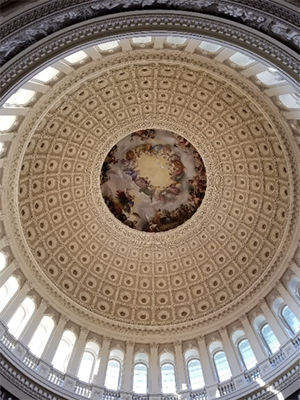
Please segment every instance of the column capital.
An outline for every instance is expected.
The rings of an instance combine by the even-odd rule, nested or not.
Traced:
[[[259,299],[259,301],[257,303],[258,306],[267,305],[265,298],[263,298]]]
[[[249,320],[248,319],[248,317],[246,313],[245,313],[241,315],[240,315],[239,319],[241,322]]]
[[[28,289],[28,291],[32,289],[33,287],[33,283],[30,281],[26,280],[24,283],[24,287],[27,287]]]
[[[177,347],[181,347],[182,343],[183,342],[179,340],[175,340],[177,341],[173,342],[174,346]]]
[[[126,341],[126,347],[134,347],[135,346],[135,342],[131,341]]]
[[[279,280],[277,280],[274,285],[275,288],[279,288],[283,286],[282,282]]]
[[[218,329],[218,330],[221,335],[225,333],[226,331],[227,333],[227,331],[226,327],[222,326]]]
[[[66,315],[62,314],[61,313],[59,320],[60,320],[66,323],[70,320],[69,319]]]
[[[111,337],[105,336],[103,338],[103,342],[105,342],[109,344],[111,343],[112,339]]]
[[[153,342],[151,343],[150,344],[150,348],[153,349],[151,348],[156,349],[157,349],[159,345],[158,344],[158,343]]]
[[[40,303],[40,305],[44,305],[42,306],[47,307],[51,304],[50,303],[48,300],[44,299],[42,299]]]
[[[80,335],[81,333],[87,335],[89,333],[89,329],[88,329],[85,327],[81,327],[80,330]]]

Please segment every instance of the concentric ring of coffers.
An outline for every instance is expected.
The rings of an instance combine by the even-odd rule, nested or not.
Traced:
[[[29,142],[20,172],[19,206],[22,228],[33,257],[57,289],[74,301],[100,315],[116,321],[129,323],[138,317],[141,324],[173,324],[207,316],[213,311],[221,309],[234,299],[239,298],[262,276],[288,228],[289,194],[288,167],[277,130],[249,99],[228,84],[206,71],[154,62],[147,66],[136,65],[118,68],[85,83],[58,103],[46,114]],[[176,235],[166,231],[154,243],[144,244],[143,232],[135,232],[117,221],[108,212],[104,202],[99,202],[100,193],[99,182],[101,167],[109,150],[122,138],[154,120],[158,128],[177,131],[199,150],[207,167],[207,190],[200,215],[196,213],[182,230],[178,227]],[[166,287],[172,286],[172,292],[166,292]],[[134,312],[135,307],[139,307],[138,316]]]

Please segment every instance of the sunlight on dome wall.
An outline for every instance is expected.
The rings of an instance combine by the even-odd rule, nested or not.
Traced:
[[[9,321],[7,325],[10,333],[17,339],[20,336],[26,325],[33,313],[35,309],[35,304],[31,298],[27,297],[22,303],[15,313]]]

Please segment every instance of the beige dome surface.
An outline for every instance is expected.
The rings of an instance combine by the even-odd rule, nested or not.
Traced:
[[[134,55],[112,56],[74,72],[51,90],[36,107],[14,144],[12,160],[17,160],[18,164],[10,164],[12,183],[10,196],[12,200],[18,186],[18,200],[13,201],[10,211],[14,219],[14,234],[32,275],[60,302],[80,315],[103,326],[133,327],[137,332],[163,326],[188,329],[188,325],[206,324],[246,304],[250,307],[252,298],[264,289],[271,279],[278,279],[276,274],[292,241],[294,230],[296,172],[292,169],[293,155],[274,106],[251,84],[229,69],[199,56],[136,51]],[[205,164],[207,175],[207,189],[203,202],[191,219],[175,229],[160,233],[141,232],[125,226],[110,213],[103,200],[100,187],[101,168],[108,152],[119,140],[138,129],[164,129],[185,137],[199,152]]]

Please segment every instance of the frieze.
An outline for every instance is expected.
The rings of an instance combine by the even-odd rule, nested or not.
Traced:
[[[38,59],[48,58],[48,55],[59,48],[63,50],[65,44],[70,45],[70,41],[78,44],[78,40],[82,41],[87,37],[92,37],[101,39],[103,33],[109,32],[113,33],[114,28],[120,30],[122,26],[126,27],[131,26],[133,31],[142,24],[149,26],[149,22],[153,28],[165,26],[166,22],[164,15],[149,14],[132,17],[133,16],[112,17],[108,21],[103,20],[100,27],[98,23],[76,28],[70,33],[66,34],[62,34],[57,38],[50,40],[40,48],[33,51],[29,51],[28,55],[23,55],[22,63],[18,63],[17,67],[10,66],[9,71],[2,73],[3,88],[8,84],[10,79],[15,79],[17,75],[21,73],[21,70],[25,70]],[[169,22],[181,30],[193,31],[199,33],[201,30],[220,35],[219,41],[224,33],[229,40],[231,37],[238,40],[242,47],[245,42],[261,49],[274,58],[275,63],[279,60],[282,63],[296,71],[299,67],[296,61],[290,55],[284,54],[282,50],[276,47],[274,43],[270,44],[264,39],[253,33],[247,32],[239,27],[234,27],[229,25],[224,22],[215,22],[205,17],[194,17],[173,14],[168,16]],[[35,40],[38,29],[34,28],[23,33],[21,38],[16,37],[12,42],[12,44],[8,41],[2,43],[2,47],[3,64],[8,56],[12,54],[13,50],[19,43],[32,44]],[[286,35],[288,36],[292,34],[287,31]],[[192,30],[185,28],[192,26]]]
[[[108,1],[102,1],[80,4],[70,1],[64,2],[63,6],[57,2],[46,5],[40,5],[22,14],[22,18],[18,17],[2,25],[1,32],[2,38],[10,36],[9,40],[5,38],[0,48],[1,54],[1,64],[6,62],[19,52],[49,35],[68,27],[74,26],[78,23],[89,20],[118,11],[133,11],[150,10],[154,8],[165,9],[174,9],[179,11],[200,12],[208,15],[220,17],[225,19],[229,16],[238,22],[242,21],[253,28],[263,31],[271,36],[275,35],[286,44],[299,45],[299,32],[289,24],[292,20],[297,27],[296,14],[282,6],[276,5],[271,2],[258,3],[255,9],[253,2],[244,2],[243,6],[239,6],[239,2],[219,2],[212,0],[185,1],[179,0],[130,0]],[[38,18],[39,22],[33,22]],[[27,27],[23,28],[25,22]],[[271,18],[268,12],[272,14]]]

